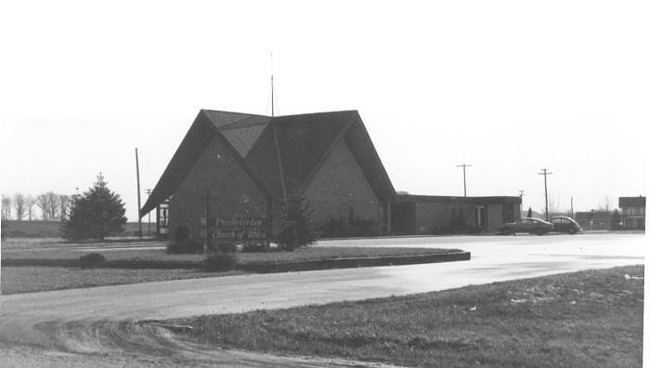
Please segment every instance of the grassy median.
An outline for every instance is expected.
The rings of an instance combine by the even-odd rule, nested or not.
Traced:
[[[399,365],[425,367],[458,367],[477,366],[500,367],[636,367],[642,366],[643,306],[643,266],[630,266],[604,270],[597,270],[471,287],[419,295],[268,311],[260,311],[243,314],[210,316],[173,321],[179,324],[190,324],[195,328],[191,339],[220,346],[284,354],[348,357],[352,359],[386,362]]]
[[[129,243],[117,243],[111,242],[88,244],[75,244],[58,242],[54,240],[13,240],[2,243],[2,273],[1,286],[2,294],[8,294],[135,283],[244,274],[255,270],[254,266],[286,262],[309,262],[362,257],[382,257],[435,255],[458,251],[459,250],[415,248],[314,247],[302,248],[292,252],[236,253],[236,267],[243,268],[221,272],[205,271],[205,256],[201,254],[167,254],[163,248],[166,243],[160,242],[131,243],[140,246],[129,249]],[[97,267],[90,269],[80,267],[79,258],[90,253],[98,253],[105,257],[106,261]],[[245,267],[248,271],[241,270]]]

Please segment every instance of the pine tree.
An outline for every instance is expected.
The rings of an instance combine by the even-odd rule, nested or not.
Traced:
[[[77,195],[73,196],[70,206],[68,218],[62,222],[61,232],[63,237],[69,240],[92,239],[98,239],[103,240],[107,236],[121,232],[124,230],[122,226],[126,223],[125,210],[124,205],[119,195],[111,191],[108,187],[103,175],[100,172],[94,185],[81,195]]]
[[[316,241],[316,236],[311,228],[310,223],[311,211],[307,202],[301,196],[289,196],[283,209],[283,228],[277,236],[277,242],[287,250],[291,251],[299,247],[305,246]]]
[[[529,207],[527,215],[528,218],[529,216],[529,218],[533,216],[532,212],[532,208],[530,207]]]

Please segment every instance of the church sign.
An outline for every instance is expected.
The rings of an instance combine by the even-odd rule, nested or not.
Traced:
[[[217,217],[210,232],[211,238],[220,241],[267,241],[267,223],[265,218],[253,216],[243,217],[234,216],[226,218],[222,217]]]

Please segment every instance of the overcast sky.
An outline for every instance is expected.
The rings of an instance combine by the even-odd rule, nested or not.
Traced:
[[[129,220],[136,221],[135,147],[139,147],[142,189],[153,188],[200,108],[270,115],[270,75],[273,70],[280,115],[358,109],[396,190],[417,194],[463,195],[462,163],[467,163],[467,195],[517,195],[524,190],[524,206],[544,212],[544,182],[539,169],[549,168],[549,196],[557,207],[568,210],[572,196],[576,210],[587,210],[608,204],[614,209],[620,196],[645,195],[648,168],[647,127],[650,120],[649,3],[644,1],[451,1],[427,2],[327,1],[319,2],[241,1],[223,2],[207,1],[3,1],[0,6],[0,62],[1,190],[3,194],[55,192],[68,195],[89,188],[100,171],[126,203]]]

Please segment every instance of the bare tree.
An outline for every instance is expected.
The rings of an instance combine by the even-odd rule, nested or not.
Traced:
[[[11,207],[12,203],[11,198],[3,194],[1,198],[1,216],[2,220],[10,220],[11,218]]]
[[[37,205],[41,211],[42,216],[42,220],[47,221],[49,220],[48,215],[49,215],[48,206],[48,202],[47,197],[45,193],[41,194],[40,194],[36,197]]]
[[[14,196],[13,202],[17,221],[22,221],[25,215],[26,205],[25,196],[21,193],[16,193]]]
[[[60,221],[64,221],[66,220],[68,216],[68,212],[70,204],[70,196],[66,195],[59,195],[60,216]]]
[[[42,217],[44,221],[54,221],[58,219],[59,215],[59,196],[52,192],[47,192],[37,196],[37,206],[41,209],[42,213]]]
[[[609,212],[610,208],[610,200],[608,196],[604,196],[602,200],[599,205],[598,210],[601,211]]]
[[[560,206],[560,202],[557,198],[549,197],[548,205],[549,213],[549,217],[556,216],[560,214],[560,209],[559,211]]]
[[[36,204],[36,198],[32,195],[27,195],[25,199],[27,216],[28,221],[34,221],[36,217],[34,212],[34,208]]]

